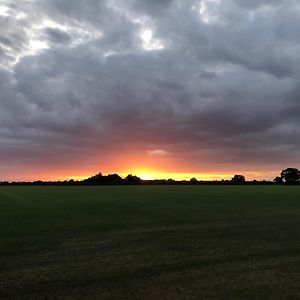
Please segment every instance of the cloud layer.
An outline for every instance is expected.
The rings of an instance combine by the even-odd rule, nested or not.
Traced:
[[[2,0],[0,7],[0,174],[3,179],[20,178],[20,173],[24,172],[24,177],[51,171],[67,176],[62,170],[87,171],[103,169],[136,167],[164,168],[168,171],[194,173],[240,170],[272,173],[290,165],[299,166],[300,126],[300,65],[299,61],[300,39],[299,27],[300,3],[295,0],[276,1],[218,0],[157,0],[153,1],[139,0],[120,1],[116,0],[94,0],[80,1],[58,0]]]

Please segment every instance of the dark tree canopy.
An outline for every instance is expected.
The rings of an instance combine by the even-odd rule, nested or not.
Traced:
[[[283,182],[282,177],[277,176],[277,177],[274,178],[273,182],[277,184],[282,184]]]
[[[294,168],[287,168],[281,172],[281,176],[282,180],[286,183],[292,184],[299,183],[300,181],[300,171],[298,169]]]
[[[126,183],[133,184],[137,184],[141,183],[142,179],[137,176],[130,174],[125,178]]]
[[[106,176],[101,173],[99,173],[89,178],[84,180],[83,183],[86,184],[121,184],[123,180],[122,179],[118,174],[112,174],[106,175]]]
[[[237,184],[244,184],[246,181],[244,176],[242,175],[234,175],[234,176],[231,180],[232,183]]]
[[[198,180],[194,177],[190,179],[190,183],[194,184],[198,183]]]

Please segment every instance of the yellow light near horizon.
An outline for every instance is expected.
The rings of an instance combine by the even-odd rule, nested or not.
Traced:
[[[149,174],[141,174],[137,175],[137,176],[144,180],[152,180],[156,178],[152,175],[150,174]]]
[[[123,177],[127,177],[127,174],[132,174],[137,176],[144,180],[163,179],[185,180],[189,180],[194,177],[198,180],[202,180],[206,181],[215,180],[230,179],[232,176],[232,174],[224,173],[192,173],[170,172],[162,172],[151,170],[142,170],[136,169],[138,170],[131,170],[126,173],[123,173],[119,174]]]
[[[197,173],[191,172],[161,171],[145,167],[146,168],[136,168],[121,170],[112,171],[110,170],[103,171],[103,175],[105,175],[116,173],[118,174],[123,178],[130,174],[137,176],[144,180],[150,180],[159,179],[163,180],[172,179],[180,181],[181,180],[185,180],[189,181],[191,178],[195,178],[200,181],[209,181],[227,179],[231,179],[234,173],[220,172],[209,172]],[[92,176],[96,174],[97,172],[90,171],[83,174],[69,175],[62,178],[54,178],[59,179],[68,180],[73,178],[75,180],[82,180]]]
[[[158,174],[154,171],[146,169],[134,169],[136,170],[131,170],[125,173],[122,172],[120,175],[122,176],[120,177],[126,177],[128,173],[139,177],[144,180],[150,180],[157,179],[156,175]]]

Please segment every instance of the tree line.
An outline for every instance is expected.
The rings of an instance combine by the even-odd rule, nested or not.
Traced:
[[[276,177],[273,181],[268,181],[264,180],[258,181],[257,180],[247,181],[244,175],[234,175],[231,180],[221,180],[205,181],[194,178],[187,180],[162,179],[146,180],[142,179],[137,176],[130,174],[124,178],[123,178],[117,174],[102,175],[104,174],[99,173],[86,179],[80,181],[76,181],[72,179],[63,181],[44,181],[22,182],[0,182],[0,185],[206,185],[210,184],[221,185],[257,185],[278,184],[295,185],[300,184],[300,171],[296,168],[288,168],[281,171],[280,175]]]

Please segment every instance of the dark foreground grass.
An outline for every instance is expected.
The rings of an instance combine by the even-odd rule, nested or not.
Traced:
[[[134,186],[130,187],[0,187],[0,299],[282,299],[300,299],[300,187],[268,186],[264,187],[244,186]]]

